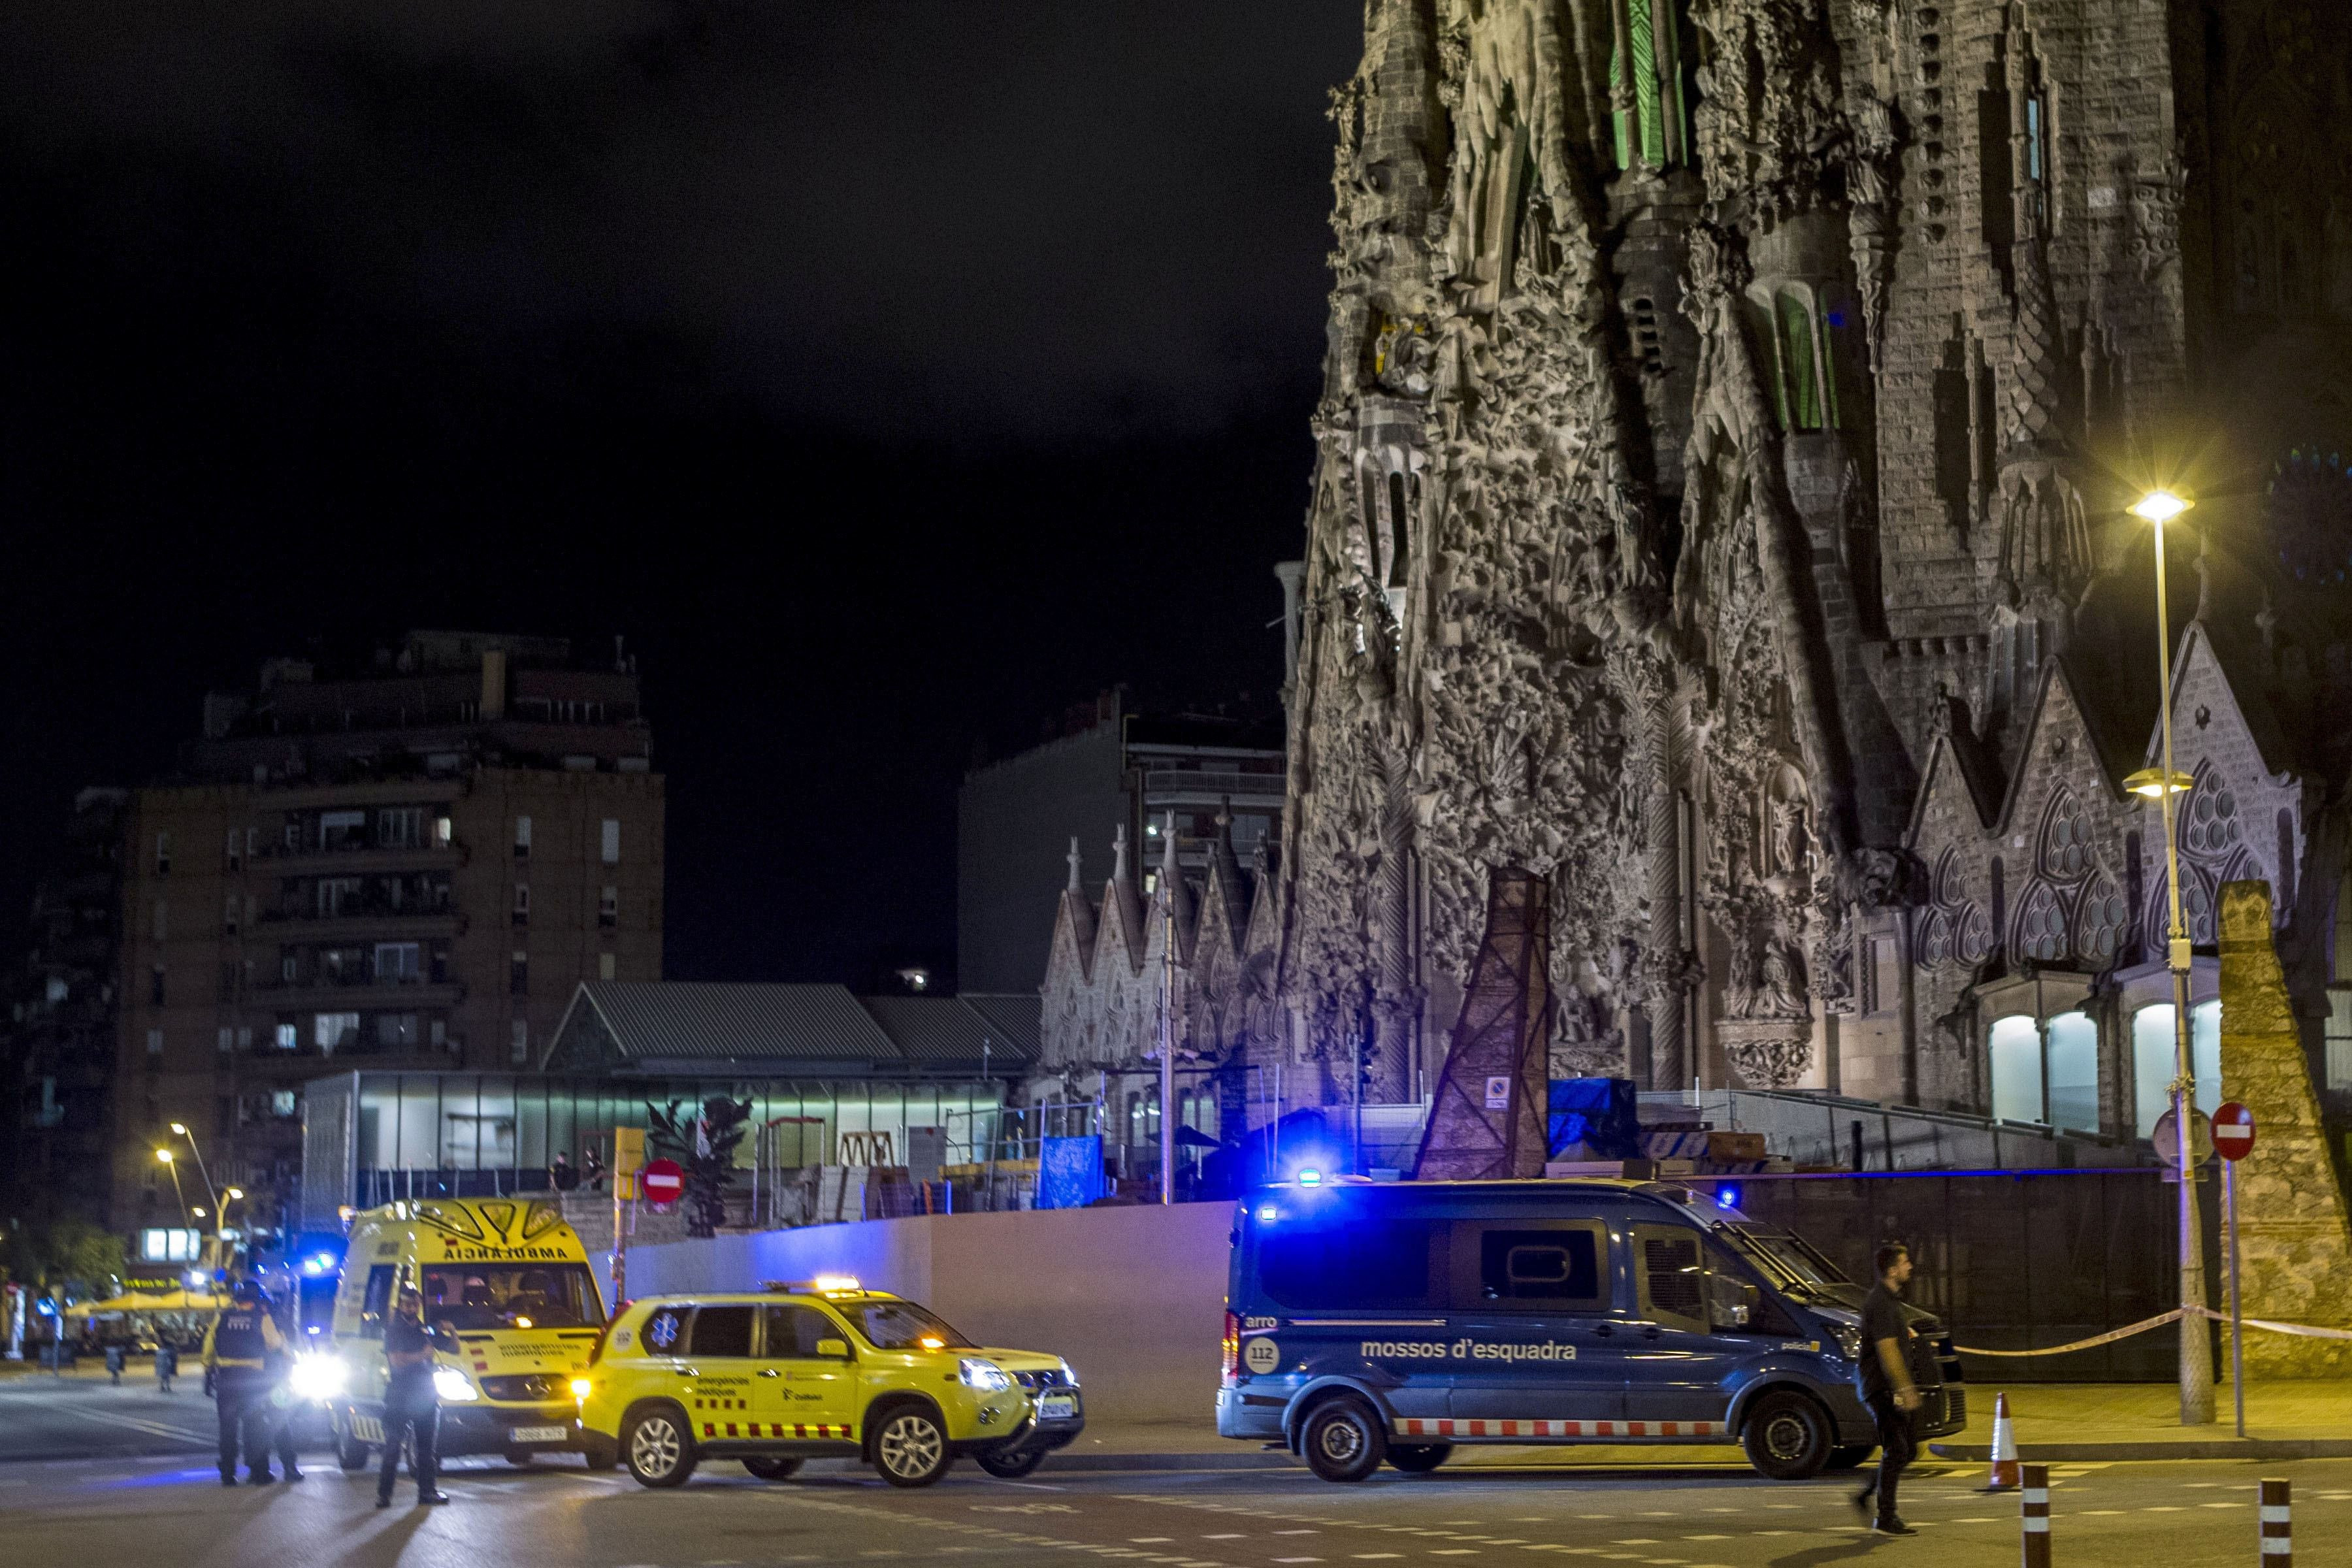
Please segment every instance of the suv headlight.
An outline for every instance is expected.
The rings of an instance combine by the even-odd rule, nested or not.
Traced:
[[[1862,1336],[1859,1326],[1842,1324],[1832,1325],[1837,1343],[1843,1357],[1851,1363],[1860,1363],[1862,1349]]]
[[[1065,1358],[1059,1362],[1061,1374],[1066,1385],[1076,1388],[1079,1384],[1074,1370]]]
[[[959,1363],[959,1378],[965,1386],[985,1393],[1001,1393],[1013,1385],[1008,1374],[992,1362],[980,1358],[961,1358]]]
[[[344,1391],[348,1376],[347,1369],[337,1357],[313,1354],[296,1357],[289,1374],[289,1388],[299,1398],[309,1401],[322,1401],[335,1397]]]
[[[470,1402],[478,1398],[478,1393],[464,1373],[454,1367],[442,1366],[436,1369],[433,1381],[437,1396],[442,1400],[453,1402]]]

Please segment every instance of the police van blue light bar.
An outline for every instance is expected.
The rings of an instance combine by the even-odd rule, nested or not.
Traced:
[[[1736,1184],[1720,1184],[1716,1190],[1716,1203],[1719,1208],[1729,1210],[1737,1207],[1740,1198],[1740,1189]]]
[[[1323,1178],[1320,1171],[1311,1168],[1303,1168],[1297,1173],[1297,1184],[1302,1187],[1316,1187],[1320,1185]]]

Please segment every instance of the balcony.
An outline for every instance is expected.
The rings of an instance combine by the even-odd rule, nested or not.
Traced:
[[[470,862],[470,851],[462,840],[444,845],[422,844],[402,847],[388,847],[364,843],[322,847],[312,844],[289,848],[283,846],[258,846],[249,862],[253,870],[285,876],[309,874],[338,876],[460,868]]]
[[[445,907],[395,910],[373,903],[361,908],[354,900],[340,914],[320,915],[304,910],[262,910],[256,924],[268,927],[271,940],[297,940],[307,936],[335,942],[382,940],[415,940],[437,937],[451,938],[464,934],[469,923],[463,914]]]
[[[254,985],[245,994],[252,1005],[287,1012],[366,1012],[418,1010],[456,1006],[467,994],[463,982],[450,981],[437,983],[417,980],[380,981],[368,978],[340,982],[313,978]]]

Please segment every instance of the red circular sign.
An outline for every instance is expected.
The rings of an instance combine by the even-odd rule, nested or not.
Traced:
[[[2251,1111],[2240,1102],[2225,1102],[2216,1110],[2211,1121],[2211,1136],[2216,1152],[2226,1160],[2236,1161],[2252,1150],[2255,1136],[2254,1121]]]
[[[641,1174],[641,1184],[646,1201],[656,1207],[665,1207],[677,1203],[682,1194],[685,1174],[681,1166],[672,1160],[657,1159],[646,1163]]]

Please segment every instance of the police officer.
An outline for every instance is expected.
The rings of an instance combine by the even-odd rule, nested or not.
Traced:
[[[404,1436],[414,1431],[412,1471],[417,1486],[419,1505],[441,1504],[449,1500],[435,1487],[438,1396],[434,1383],[436,1349],[446,1348],[443,1333],[425,1323],[423,1293],[413,1284],[404,1284],[399,1292],[396,1310],[385,1326],[383,1343],[389,1369],[383,1418],[384,1445],[375,1506],[389,1508]]]
[[[249,1484],[264,1485],[276,1479],[269,1469],[270,1408],[270,1356],[286,1354],[286,1343],[267,1310],[258,1283],[247,1279],[235,1285],[229,1308],[218,1315],[203,1341],[203,1362],[215,1391],[219,1438],[219,1469],[223,1486],[234,1486],[241,1436]]]

